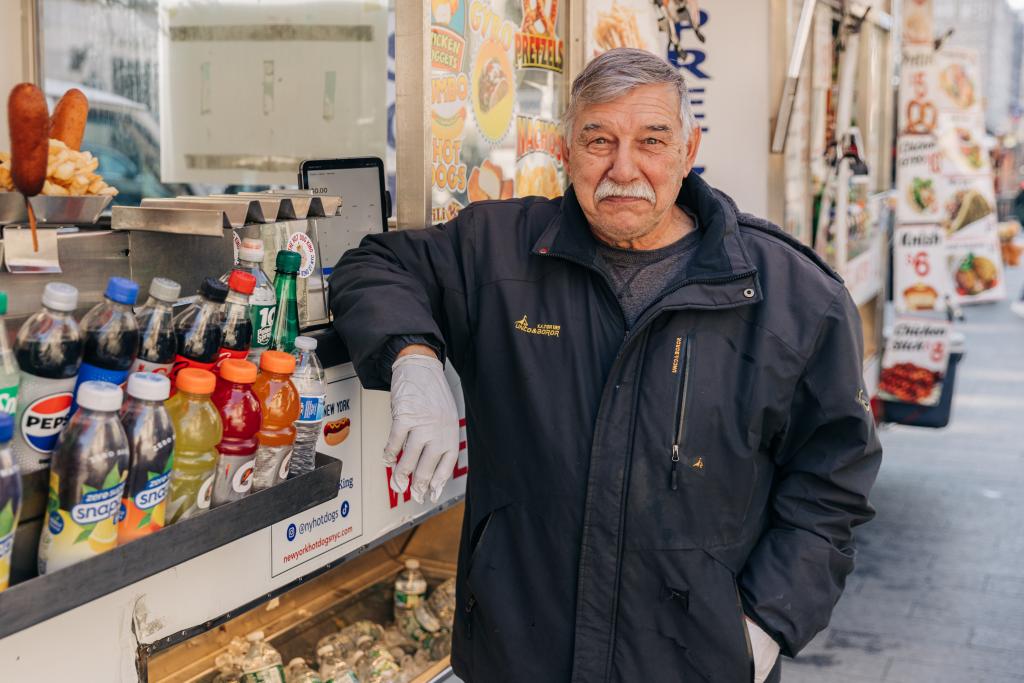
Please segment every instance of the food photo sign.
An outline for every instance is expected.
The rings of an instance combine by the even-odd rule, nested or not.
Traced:
[[[928,406],[936,406],[941,396],[942,386],[949,362],[949,352],[950,322],[914,317],[900,317],[887,341],[883,356],[879,385],[879,397],[885,400]]]

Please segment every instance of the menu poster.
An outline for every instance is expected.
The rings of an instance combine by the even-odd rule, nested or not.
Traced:
[[[958,233],[983,220],[987,220],[995,216],[996,205],[993,178],[989,175],[971,176],[948,175],[943,178],[941,197],[943,214],[941,222],[950,234]]]
[[[650,0],[591,0],[586,4],[587,10],[584,51],[588,60],[614,48],[625,47],[643,49],[663,55],[667,45],[667,37],[658,30],[658,10]]]
[[[431,120],[433,177],[433,222],[452,220],[469,202],[533,195],[560,197],[567,179],[561,153],[561,133],[556,119],[563,107],[565,10],[557,0],[432,0],[432,45]]]
[[[1006,296],[1005,279],[997,223],[994,216],[989,217],[947,237],[946,259],[947,275],[952,285],[954,297],[961,304],[981,303],[1003,300]]]
[[[885,400],[928,406],[935,406],[941,397],[942,385],[948,367],[949,353],[950,322],[906,316],[899,316],[892,333],[887,340],[883,356],[879,384],[879,397]]]
[[[938,224],[900,225],[894,231],[893,275],[894,279],[893,299],[898,312],[943,310],[946,297],[950,292],[948,275],[946,269],[945,230]]]
[[[938,123],[938,108],[935,101],[938,87],[935,81],[934,52],[929,48],[909,48],[905,50],[901,67],[901,85],[899,93],[899,132],[903,134],[922,135],[934,133]]]
[[[930,48],[934,41],[933,14],[933,0],[906,0],[903,4],[903,29],[902,33],[904,45],[919,46]]]
[[[897,145],[897,220],[902,223],[931,223],[941,221],[944,216],[941,193],[943,156],[934,137],[930,135],[904,135],[899,138]]]

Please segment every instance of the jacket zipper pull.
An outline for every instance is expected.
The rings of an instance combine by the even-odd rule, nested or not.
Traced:
[[[472,612],[476,603],[475,597],[471,595],[467,598],[467,602],[465,608],[466,615],[465,626],[465,633],[467,640],[472,639]]]
[[[672,444],[672,453],[671,462],[672,462],[670,474],[670,485],[672,490],[678,490],[678,464],[680,460],[678,444]]]

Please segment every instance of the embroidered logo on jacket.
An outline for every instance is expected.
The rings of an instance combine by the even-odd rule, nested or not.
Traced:
[[[534,327],[530,325],[526,314],[521,319],[514,322],[514,328],[519,331],[524,333],[543,336],[560,337],[560,325],[546,324],[541,324]]]

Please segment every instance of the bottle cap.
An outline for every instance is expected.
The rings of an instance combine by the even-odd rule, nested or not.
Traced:
[[[78,289],[69,284],[58,282],[52,282],[45,285],[42,297],[42,303],[44,307],[63,312],[70,312],[75,310],[78,302]]]
[[[327,655],[332,654],[334,650],[333,646],[329,644],[326,644],[317,649],[316,653],[318,657],[322,658]]]
[[[14,420],[13,416],[7,413],[0,413],[0,443],[5,443],[12,440],[14,431]]]
[[[305,336],[297,336],[294,341],[295,348],[306,351],[312,351],[316,349],[318,345],[317,340],[311,337]]]
[[[221,282],[217,278],[209,277],[204,279],[199,291],[200,295],[216,303],[223,303],[226,299],[228,291],[227,285]]]
[[[0,291],[0,315],[6,315],[8,307],[8,299],[6,291]]]
[[[246,635],[246,640],[250,642],[255,642],[260,641],[264,639],[264,632],[257,630],[259,631],[254,631]]]
[[[255,288],[256,278],[250,273],[239,270],[234,270],[230,275],[228,281],[228,285],[230,289],[245,295],[251,295]]]
[[[241,384],[252,384],[255,380],[257,376],[257,369],[255,365],[248,361],[240,359],[227,359],[220,365],[220,375],[224,381]]]
[[[157,277],[152,279],[149,289],[149,295],[158,300],[169,303],[175,303],[180,295],[181,288],[180,284],[172,280],[165,278]]]
[[[123,401],[123,393],[120,387],[112,383],[100,381],[86,381],[79,385],[76,397],[76,401],[80,407],[91,410],[107,412],[119,411]]]
[[[120,277],[111,277],[108,281],[104,295],[114,302],[131,306],[136,303],[139,288],[137,283],[129,279]]]
[[[165,401],[170,395],[170,379],[164,375],[150,372],[138,372],[130,375],[127,384],[127,394],[134,398],[149,401]]]
[[[211,372],[197,368],[186,368],[179,372],[176,379],[176,385],[179,390],[189,393],[207,395],[212,393],[216,384],[216,378]]]
[[[406,568],[410,570],[415,570],[419,569],[420,565],[419,561],[415,559],[407,559],[405,563]]]
[[[265,351],[260,358],[260,368],[265,371],[278,374],[291,374],[294,370],[296,363],[295,357],[290,354],[279,351]]]
[[[240,261],[258,262],[262,262],[265,255],[265,251],[263,241],[257,238],[243,238],[238,254]]]
[[[276,270],[283,273],[297,273],[302,261],[302,256],[297,252],[286,250],[281,250],[277,252],[276,261]]]
[[[305,660],[302,658],[293,658],[288,664],[288,668],[294,668],[298,666],[305,666]]]

